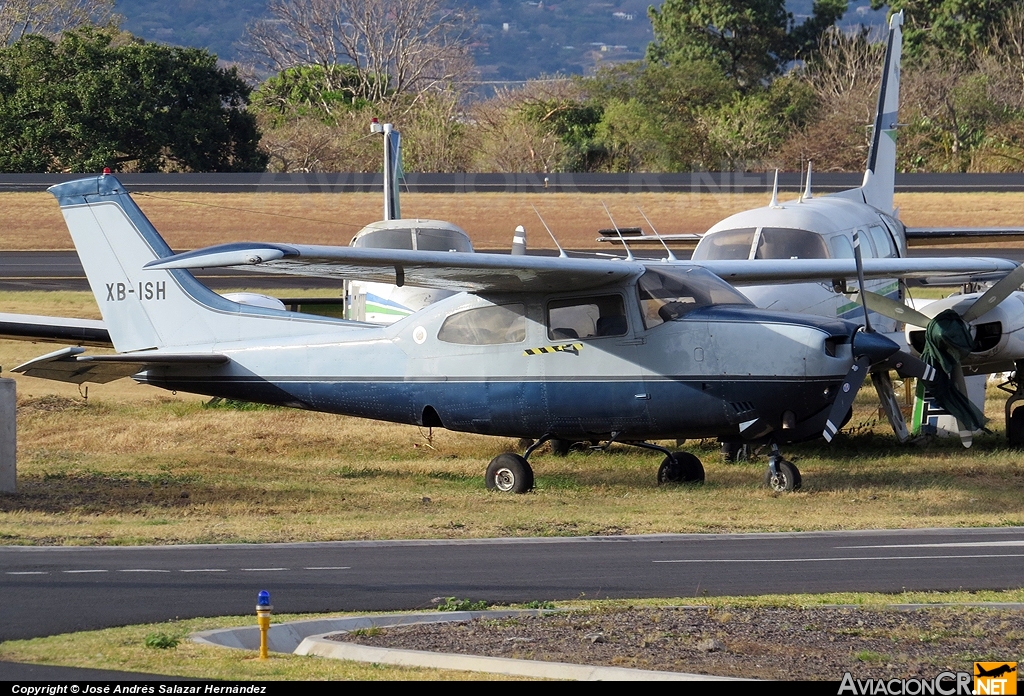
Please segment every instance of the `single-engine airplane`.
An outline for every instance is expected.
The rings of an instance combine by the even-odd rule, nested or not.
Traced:
[[[166,389],[461,431],[536,440],[523,454],[500,454],[486,467],[486,486],[523,493],[534,486],[529,456],[549,438],[621,442],[664,452],[658,481],[703,481],[704,468],[693,454],[671,451],[649,440],[710,437],[737,438],[772,444],[765,482],[779,491],[801,486],[798,468],[783,459],[779,445],[819,436],[837,408],[855,396],[863,371],[884,364],[910,376],[926,377],[929,367],[883,336],[844,320],[759,309],[727,282],[752,283],[932,276],[939,274],[1009,274],[1017,265],[1002,259],[847,259],[719,260],[696,262],[635,261],[245,242],[174,254],[114,175],[102,175],[50,187],[61,208],[117,354],[94,356],[78,345],[64,348],[14,368],[21,374],[75,383],[106,382],[123,377]],[[197,282],[189,268],[240,267],[274,273],[327,275],[349,279],[447,290],[456,292],[386,326],[231,302]],[[52,333],[45,317],[32,318],[40,334]],[[52,319],[53,327],[67,327],[67,320]]]

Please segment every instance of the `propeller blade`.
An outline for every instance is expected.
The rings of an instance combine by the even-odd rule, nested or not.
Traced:
[[[823,434],[826,441],[830,442],[838,432],[844,419],[851,408],[858,391],[867,375],[871,362],[867,356],[861,356],[856,359],[849,372],[844,379],[829,415]]]
[[[906,443],[910,438],[910,434],[897,398],[894,391],[891,379],[887,370],[872,372],[872,381],[888,420],[900,444]]]
[[[990,288],[961,315],[967,324],[981,317],[1000,303],[1024,283],[1024,265],[1020,265]]]
[[[904,351],[900,351],[881,363],[885,368],[895,370],[900,376],[905,378],[912,377],[928,382],[934,381],[936,373],[935,368],[922,360]]]
[[[967,398],[969,398],[964,374],[961,365],[956,364],[950,376],[956,389]],[[957,419],[958,430],[962,445],[966,448],[971,448],[973,440],[973,432],[959,419]]]
[[[856,265],[858,277],[858,286],[864,311],[864,320],[865,330],[870,333],[872,330],[869,320],[868,304],[864,298],[866,292],[865,281],[863,270],[860,235],[855,227],[853,234],[853,241]]]
[[[903,303],[872,292],[858,293],[864,297],[858,299],[866,304],[872,311],[895,320],[923,328],[927,327],[932,318]]]

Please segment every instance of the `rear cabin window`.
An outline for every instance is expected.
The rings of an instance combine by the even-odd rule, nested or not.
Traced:
[[[838,235],[831,238],[829,243],[832,249],[833,257],[838,259],[851,258],[855,258],[855,253],[850,239],[842,235]]]
[[[869,233],[876,249],[878,257],[883,258],[890,258],[898,256],[896,251],[886,230],[881,225],[874,225],[869,228]]]
[[[702,268],[680,269],[649,269],[640,278],[637,285],[641,307],[646,328],[651,328],[667,321],[679,319],[693,310],[711,305],[751,305],[750,301],[737,290],[714,274]]]
[[[806,230],[787,228],[776,228],[764,227],[761,231],[756,252],[754,258],[759,259],[824,259],[829,257],[827,249],[821,235]]]
[[[620,295],[601,296],[551,301],[548,305],[548,337],[552,340],[556,340],[626,335],[628,329],[623,300]]]
[[[748,259],[756,228],[740,228],[738,229],[721,231],[705,235],[694,251],[692,258],[696,260],[725,260]]]
[[[526,336],[525,304],[514,304],[480,307],[453,314],[446,319],[439,330],[438,339],[443,342],[467,345],[491,345],[523,342]]]

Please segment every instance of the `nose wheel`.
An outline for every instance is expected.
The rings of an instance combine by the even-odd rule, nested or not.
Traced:
[[[799,470],[794,464],[782,458],[777,447],[773,445],[773,451],[769,458],[769,465],[766,471],[764,480],[765,486],[776,492],[792,492],[800,489],[802,482]]]

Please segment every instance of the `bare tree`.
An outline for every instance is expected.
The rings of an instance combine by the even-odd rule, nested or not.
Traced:
[[[16,41],[26,34],[40,34],[50,37],[54,37],[67,30],[87,25],[106,25],[111,23],[117,18],[113,13],[115,0],[0,0],[0,42],[7,44]]]
[[[306,64],[321,64],[329,78],[333,73],[331,66],[349,63],[357,68],[363,97],[374,102],[410,91],[424,91],[439,85],[448,85],[466,75],[472,66],[468,51],[470,20],[464,12],[446,7],[442,0],[270,0],[267,7],[270,18],[257,21],[247,28],[246,45],[264,66],[275,71]]]

